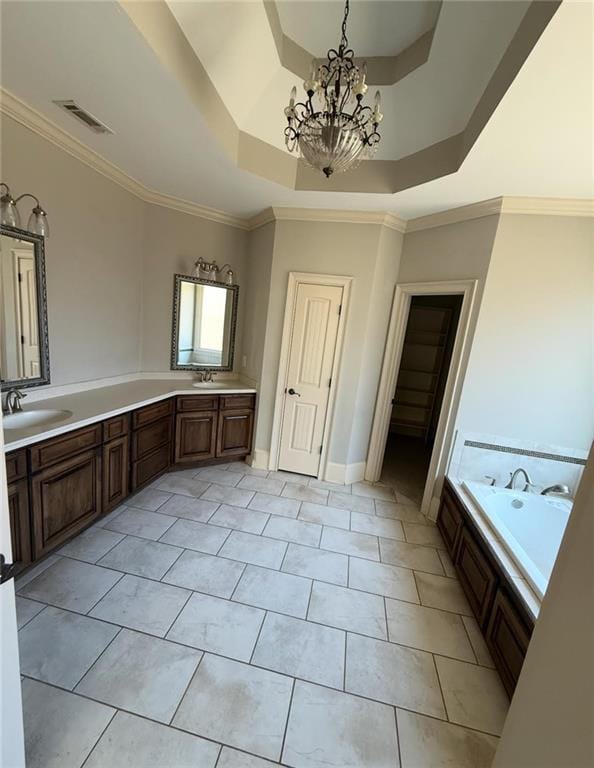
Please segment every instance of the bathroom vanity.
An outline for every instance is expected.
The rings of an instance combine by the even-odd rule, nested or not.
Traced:
[[[201,394],[188,393],[188,387],[162,382],[146,381],[105,388],[58,399],[73,409],[68,424],[24,437],[6,432],[7,448],[6,459],[13,558],[20,571],[46,555],[123,502],[126,498],[170,469],[191,467],[244,458],[251,452],[256,395],[253,389],[224,387]],[[151,395],[149,403],[136,407],[122,406],[142,393]],[[99,414],[103,402],[121,406]],[[154,391],[169,390],[156,399]],[[87,417],[94,410],[97,418]]]
[[[437,524],[453,562],[459,579],[482,632],[507,692],[511,697],[521,670],[536,618],[535,606],[526,600],[526,593],[521,587],[520,580],[514,579],[507,564],[464,498],[462,491],[452,482],[446,478],[437,519]]]

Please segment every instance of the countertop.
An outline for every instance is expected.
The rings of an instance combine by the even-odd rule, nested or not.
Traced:
[[[23,411],[30,411],[46,409],[71,411],[72,415],[58,422],[15,429],[4,429],[5,451],[8,452],[70,431],[176,395],[206,395],[256,393],[255,388],[244,386],[231,380],[214,388],[193,386],[193,379],[171,379],[167,380],[151,379],[139,379],[130,382],[92,389],[71,394],[36,401],[28,407],[26,399],[23,404]]]
[[[482,534],[488,547],[503,569],[508,574],[517,594],[521,599],[530,615],[536,620],[540,610],[541,602],[539,598],[534,592],[531,587],[507,552],[498,535],[478,508],[474,501],[462,485],[463,480],[448,475],[447,478],[453,487],[458,497]]]

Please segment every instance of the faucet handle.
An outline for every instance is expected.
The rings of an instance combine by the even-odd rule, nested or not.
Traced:
[[[486,475],[485,474],[485,479],[490,481],[489,484],[491,486],[495,486],[496,484],[496,478],[492,476]]]

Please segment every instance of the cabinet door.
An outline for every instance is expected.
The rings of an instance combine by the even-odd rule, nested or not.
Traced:
[[[173,424],[171,415],[161,419],[133,431],[132,436],[131,450],[132,458],[135,461],[149,455],[157,449],[164,445],[171,444],[173,429]]]
[[[494,601],[486,634],[487,643],[508,694],[512,695],[523,664],[530,638],[530,634],[511,603],[500,588],[497,593]]]
[[[436,522],[451,556],[454,558],[455,556],[463,520],[462,516],[447,490],[444,490]]]
[[[33,550],[35,558],[39,557],[64,542],[98,517],[101,511],[101,463],[100,448],[60,462],[40,472],[32,477],[31,494],[31,507],[33,526]]]
[[[8,486],[8,503],[12,550],[12,560],[17,566],[16,573],[28,565],[32,559],[28,488],[27,480],[23,479]]]
[[[108,443],[103,446],[103,514],[107,513],[121,503],[128,496],[129,458],[129,436],[125,435]]]
[[[179,413],[176,418],[175,459],[175,463],[189,463],[209,459],[215,456],[217,430],[217,410],[207,412],[193,412]]]
[[[479,544],[475,540],[467,527],[462,527],[456,556],[454,560],[458,575],[463,588],[480,625],[485,626],[491,604],[497,583],[497,577]]]
[[[216,457],[246,455],[251,452],[254,411],[250,409],[243,410],[223,410],[219,412],[216,453]]]

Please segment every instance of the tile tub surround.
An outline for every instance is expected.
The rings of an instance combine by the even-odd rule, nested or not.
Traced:
[[[186,495],[187,485],[160,491],[161,479],[17,580],[28,765],[67,768],[134,765],[134,759],[224,768],[342,768],[347,766],[416,768],[437,765],[488,768],[507,709],[507,698],[472,619],[468,617],[436,527],[425,520],[425,532],[414,508],[390,501],[372,488],[310,488],[327,497],[296,492],[294,478],[272,473],[275,484],[260,492],[241,484],[243,478],[269,479],[239,462],[205,476],[200,469],[184,471],[184,479],[207,484],[199,497]],[[229,498],[238,489],[250,495],[248,506],[234,506]],[[341,496],[365,501],[348,505]]]
[[[54,425],[33,427],[22,429],[4,430],[5,451],[8,452],[73,430],[177,395],[240,394],[257,393],[254,388],[243,386],[239,382],[231,381],[226,385],[221,382],[221,388],[201,389],[193,386],[193,380],[188,378],[178,379],[174,378],[162,379],[139,378],[125,383],[88,389],[45,399],[34,397],[24,405],[24,410],[51,409],[71,411],[72,415]]]
[[[487,482],[485,476],[495,477],[497,486],[505,486],[514,470],[520,467],[524,468],[529,474],[537,492],[548,486],[559,483],[567,484],[574,495],[580,480],[587,457],[587,451],[540,443],[523,441],[491,434],[461,432],[457,434],[448,471],[448,475],[465,480]]]

